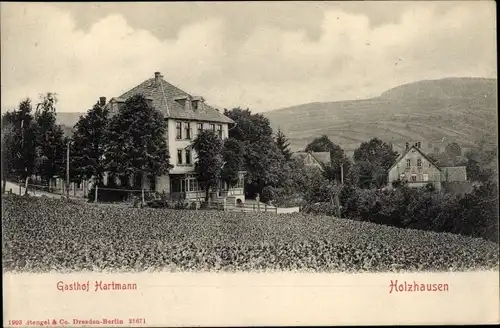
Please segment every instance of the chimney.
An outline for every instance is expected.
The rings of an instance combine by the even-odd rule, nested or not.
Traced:
[[[106,102],[106,97],[100,97],[99,100],[99,105],[101,106],[105,106]]]
[[[163,77],[160,72],[156,72],[154,73],[155,77],[155,83],[158,84],[160,83],[160,81]]]

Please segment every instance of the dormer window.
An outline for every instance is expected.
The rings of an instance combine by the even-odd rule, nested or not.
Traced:
[[[151,97],[145,97],[146,103],[147,101],[148,106],[153,107],[153,98]]]
[[[202,105],[203,107],[204,98],[200,96],[193,96],[191,100],[191,104],[192,110],[196,111],[203,108]]]
[[[184,108],[187,109],[189,109],[189,104],[188,97],[187,95],[183,96],[185,95],[181,96],[178,96],[174,98],[175,101]]]
[[[113,113],[117,113],[119,112],[121,108],[123,103],[124,103],[124,100],[120,98],[112,98],[110,102],[111,108],[111,112]]]

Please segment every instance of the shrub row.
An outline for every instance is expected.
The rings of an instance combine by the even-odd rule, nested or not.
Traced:
[[[340,199],[342,207],[342,217],[360,221],[364,221],[404,228],[427,230],[438,232],[447,232],[482,238],[498,243],[499,228],[498,213],[498,191],[496,185],[491,183],[487,183],[477,187],[470,193],[458,195],[441,192],[426,188],[413,189],[403,185],[390,191],[363,189],[346,186],[342,189]],[[336,205],[329,202],[324,202],[310,207],[307,212],[315,214],[336,215]]]

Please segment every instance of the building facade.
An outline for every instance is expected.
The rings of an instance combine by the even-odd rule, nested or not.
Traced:
[[[465,166],[440,166],[435,163],[425,155],[418,146],[418,143],[409,147],[396,161],[389,170],[388,177],[388,187],[391,188],[394,181],[406,181],[409,187],[422,187],[431,182],[438,190],[444,189],[446,191],[458,189],[463,190],[470,190],[472,185],[468,182],[466,168]]]
[[[138,94],[143,95],[152,106],[163,114],[167,123],[167,129],[166,138],[172,167],[167,175],[152,177],[142,182],[145,189],[167,194],[173,198],[200,199],[205,198],[205,193],[200,187],[195,172],[196,153],[191,147],[192,141],[204,130],[211,129],[223,140],[228,139],[229,129],[236,123],[208,104],[203,97],[190,95],[164,80],[160,72],[155,72],[154,77],[145,81],[118,97],[111,98],[106,105],[112,115],[117,113],[124,102],[129,98]],[[217,197],[231,197],[244,202],[244,172],[240,172],[239,183],[235,186],[230,188],[221,180]]]
[[[431,183],[439,190],[441,189],[441,169],[434,163],[414,144],[399,157],[389,170],[388,177],[388,187],[391,188],[394,181],[406,181],[410,187],[421,187]]]

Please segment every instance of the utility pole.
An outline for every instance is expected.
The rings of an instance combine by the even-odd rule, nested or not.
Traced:
[[[70,177],[69,175],[70,171],[69,167],[70,151],[70,141],[67,142],[67,146],[66,171],[66,191],[67,199],[69,199],[69,193]]]
[[[341,183],[343,186],[344,182],[344,176],[343,163],[341,163]]]
[[[21,134],[21,155],[20,153],[21,160],[23,163],[24,165],[24,160],[23,156],[24,150],[24,120],[21,120],[20,124]],[[22,191],[21,192],[21,187],[22,175],[19,180],[20,180],[19,182],[20,186],[19,190],[20,190],[19,194],[21,195]],[[25,189],[25,193],[27,193],[26,187]]]

